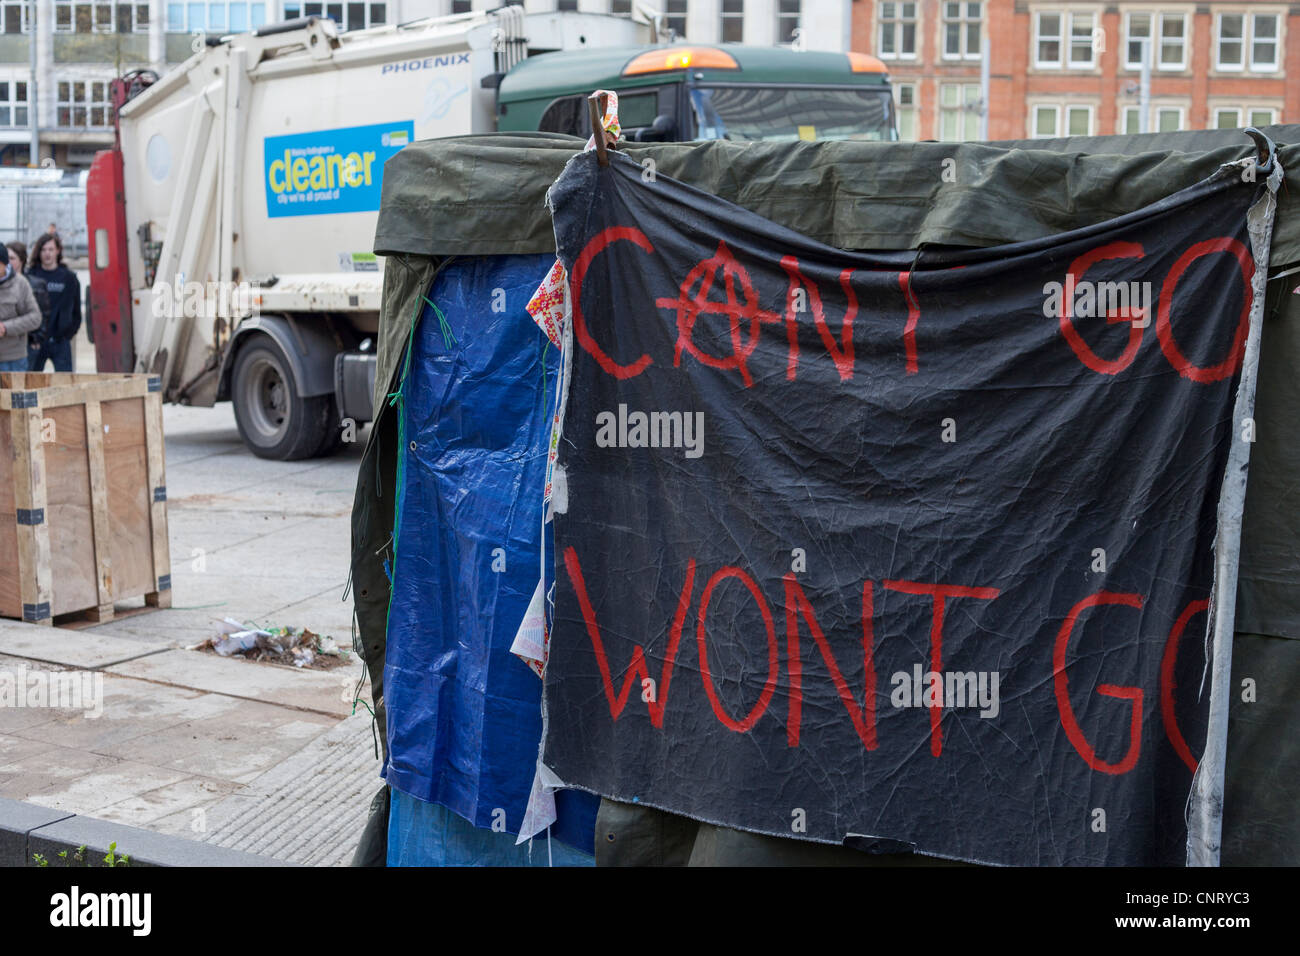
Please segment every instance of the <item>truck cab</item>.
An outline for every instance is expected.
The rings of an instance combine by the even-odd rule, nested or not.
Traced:
[[[590,133],[586,97],[597,87],[619,94],[619,116],[624,135],[633,141],[691,141],[721,139],[742,142],[812,140],[897,140],[896,121],[887,71],[881,60],[867,54],[808,51],[735,45],[678,45],[581,50],[531,57],[517,64],[500,82],[496,120],[501,131],[537,130],[586,136]]]

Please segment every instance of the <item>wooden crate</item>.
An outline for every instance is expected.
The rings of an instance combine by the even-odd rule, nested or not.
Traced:
[[[111,620],[116,602],[144,596],[147,606],[169,607],[171,602],[160,378],[145,374],[0,373],[0,615],[51,625],[56,617],[73,614],[94,621]]]

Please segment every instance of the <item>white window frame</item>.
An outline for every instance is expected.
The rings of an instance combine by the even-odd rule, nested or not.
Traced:
[[[1059,134],[1061,119],[1061,103],[1033,103],[1030,108],[1030,139],[1041,139],[1056,138]],[[1052,132],[1047,134],[1039,132],[1039,113],[1050,111],[1053,117],[1052,122]]]
[[[782,0],[776,0],[773,10],[776,20],[776,45],[787,45],[793,40],[794,32],[803,29],[803,0],[794,0],[798,5],[798,9],[793,15],[782,11],[781,6]],[[787,20],[793,20],[795,24],[791,27],[792,35],[792,40],[788,41],[782,39],[782,23]]]
[[[1095,132],[1095,123],[1096,109],[1092,104],[1078,103],[1066,103],[1062,112],[1061,125],[1061,136],[1092,136]],[[1086,131],[1082,133],[1074,133],[1070,131],[1070,113],[1079,110],[1085,110],[1088,118]]]
[[[979,133],[979,115],[974,111],[966,108],[973,101],[967,97],[973,89],[975,100],[979,98],[979,84],[957,81],[953,82],[939,84],[938,94],[936,139],[946,142],[968,142],[977,140]],[[956,113],[958,117],[958,137],[952,140],[944,139],[944,117],[950,113]],[[958,91],[958,104],[954,106],[945,106],[943,100],[944,88],[955,87]],[[968,124],[967,117],[974,117],[975,128],[969,137],[963,136]]]
[[[1096,12],[1089,10],[1084,11],[1069,11],[1069,23],[1067,29],[1064,59],[1069,70],[1094,70],[1097,62],[1096,53],[1095,30],[1099,27],[1099,18]],[[1075,61],[1074,56],[1075,36],[1074,32],[1075,20],[1076,15],[1080,17],[1088,17],[1090,24],[1088,30],[1088,51],[1089,55],[1087,61]]]
[[[940,0],[939,8],[940,20],[940,39],[941,59],[948,61],[981,60],[981,52],[970,53],[968,49],[969,25],[976,24],[979,28],[979,36],[981,51],[984,41],[984,21],[986,10],[984,4],[987,0]],[[959,24],[959,50],[955,54],[947,51],[947,26],[953,23]],[[969,5],[974,2],[979,2],[980,14],[975,18],[969,17]],[[957,3],[959,16],[955,19],[948,16],[948,7],[950,3]]]
[[[347,23],[349,0],[296,0],[295,5],[301,16],[309,16],[313,15],[324,18],[328,17],[328,7],[334,5],[341,6],[342,22],[335,22],[339,32],[345,32],[350,29]],[[352,0],[352,2],[361,2],[364,9],[364,23],[357,29],[365,29],[373,26],[384,25],[392,22],[391,17],[394,0],[373,0],[385,5],[385,20],[374,22],[372,4],[369,0]],[[248,0],[249,9],[248,14],[249,29],[255,29],[252,25],[252,13],[251,8],[253,0]],[[274,15],[276,8],[267,0],[265,14]],[[229,29],[230,19],[228,9],[226,15],[226,29]],[[234,5],[244,0],[229,0],[229,5]],[[278,10],[287,13],[283,1]],[[307,7],[317,8],[308,12]]]
[[[1127,70],[1141,70],[1141,60],[1134,61],[1130,56],[1133,39],[1132,32],[1132,19],[1136,16],[1144,16],[1148,18],[1147,28],[1148,32],[1147,38],[1153,45],[1152,33],[1154,25],[1157,19],[1157,11],[1137,10],[1125,12],[1123,41],[1124,47],[1124,65]]]
[[[920,0],[881,0],[878,5],[877,56],[885,60],[915,60],[917,56],[917,41],[920,25]],[[904,27],[909,24],[912,28],[912,48],[910,52],[903,51]],[[893,52],[885,52],[883,39],[887,25],[891,30],[895,48]],[[895,7],[895,16],[888,18],[884,17],[884,8],[887,1]],[[905,5],[912,7],[912,18],[903,17],[902,9]]]
[[[111,101],[110,80],[106,78],[68,76],[64,75],[54,77],[55,111],[56,128],[67,130],[90,131],[104,131],[113,129],[113,109]],[[84,109],[86,113],[86,122],[79,125],[71,115],[67,124],[58,122],[60,112],[66,108],[72,114],[77,109]],[[103,109],[105,122],[101,124],[91,123],[91,112],[96,109]],[[102,100],[92,100],[96,83],[102,87]],[[83,98],[78,101],[75,90],[78,86],[83,87]],[[62,87],[68,86],[68,98],[64,99]]]
[[[1213,125],[1209,128],[1214,129],[1233,129],[1242,128],[1241,117],[1242,119],[1242,107],[1216,107],[1212,109],[1213,117]],[[1234,121],[1230,127],[1223,127],[1219,125],[1219,116],[1226,113],[1234,114]]]
[[[1273,125],[1277,123],[1279,110],[1275,107],[1261,106],[1247,106],[1244,110],[1245,116],[1243,118],[1249,121],[1248,125],[1257,127],[1262,126]],[[1250,114],[1264,112],[1268,112],[1270,117],[1267,122],[1261,123],[1256,122]]]
[[[1247,11],[1230,10],[1218,12],[1215,17],[1215,33],[1214,37],[1215,67],[1216,71],[1225,72],[1243,72],[1248,62],[1247,50],[1249,29],[1248,24],[1250,17]],[[1240,45],[1240,61],[1236,63],[1228,63],[1223,60],[1222,55],[1224,39],[1223,34],[1223,20],[1225,16],[1240,17],[1242,24],[1241,37],[1232,39]]]
[[[1251,11],[1248,17],[1249,23],[1249,39],[1248,43],[1249,55],[1248,60],[1250,72],[1259,73],[1277,73],[1282,63],[1280,59],[1283,27],[1281,14],[1275,11],[1263,12]],[[1264,66],[1257,63],[1255,56],[1256,45],[1258,41],[1256,37],[1256,22],[1263,17],[1268,17],[1274,20],[1274,34],[1269,40],[1273,50],[1273,60]]]
[[[893,90],[895,110],[899,120],[899,126],[900,140],[915,141],[919,133],[918,127],[920,119],[919,101],[917,97],[917,84],[913,82],[893,83]],[[905,109],[910,112],[912,119],[911,139],[906,139],[902,134],[902,125],[901,118]],[[905,88],[911,95],[911,104],[902,103]]]
[[[98,0],[92,3],[85,0],[54,0],[53,6],[54,18],[52,32],[62,34],[77,34],[77,7],[90,7],[90,21],[91,29],[85,33],[111,34],[117,32],[116,26],[120,7],[129,8],[131,20],[131,34],[147,34],[149,30],[148,16],[150,3],[146,0]],[[109,20],[106,25],[98,21],[99,11],[104,7],[108,7]],[[69,12],[69,23],[65,26],[59,25],[59,12],[65,10]],[[144,15],[143,23],[139,15],[142,11]]]
[[[1132,135],[1128,133],[1128,119],[1129,115],[1135,115],[1138,121],[1132,134],[1140,133],[1141,121],[1140,106],[1132,105],[1124,105],[1120,111],[1120,123],[1116,133],[1123,135]]]
[[[1161,105],[1153,104],[1150,128],[1152,132],[1161,132],[1160,121],[1161,114],[1167,112],[1178,112],[1178,125],[1176,131],[1182,131],[1186,129],[1186,107],[1182,106]]]
[[[32,5],[30,0],[0,0],[0,32],[8,33],[5,27],[8,19],[7,15],[10,8],[17,8],[20,12],[20,34],[30,34],[29,11]]]
[[[739,42],[743,42],[743,25],[745,12],[744,7],[744,0],[736,0],[739,4],[739,11],[726,11],[727,0],[719,0],[719,42]],[[741,36],[738,41],[725,40],[726,27],[733,22],[740,25]]]
[[[1039,139],[1094,135],[1095,131],[1096,106],[1090,103],[1068,102],[1040,102],[1033,102],[1030,107],[1030,139]],[[1069,121],[1071,112],[1085,111],[1087,115],[1087,127],[1084,133],[1071,133]],[[1047,110],[1053,111],[1053,132],[1049,134],[1039,133],[1038,128],[1038,113]]]
[[[1068,38],[1068,12],[1060,9],[1035,10],[1033,33],[1033,58],[1035,69],[1062,69],[1066,56],[1066,46]],[[1057,16],[1059,24],[1059,30],[1057,34],[1046,37],[1048,41],[1054,40],[1058,43],[1059,57],[1056,61],[1043,60],[1039,57],[1044,36],[1041,32],[1042,20],[1043,16]]]
[[[179,32],[188,33],[210,33],[214,35],[222,35],[234,29],[231,25],[230,9],[237,6],[246,6],[246,31],[253,31],[268,23],[281,19],[284,8],[283,4],[276,6],[268,0],[213,0],[212,4],[204,3],[205,17],[203,26],[197,26],[189,22],[189,3],[184,1],[164,0],[163,8],[165,31],[171,33]],[[207,25],[206,8],[211,5],[225,6],[223,28],[211,28]],[[260,24],[254,23],[253,10],[254,5],[261,5],[263,9],[263,18]],[[176,24],[171,20],[170,11],[171,6],[179,6],[181,15],[180,23]],[[302,5],[300,1],[297,8],[301,11]]]
[[[1181,72],[1187,69],[1188,57],[1191,40],[1190,18],[1186,12],[1156,11],[1152,14],[1155,18],[1153,26],[1154,67],[1157,71],[1174,72]],[[1182,57],[1176,64],[1166,64],[1163,57],[1164,41],[1164,28],[1166,21],[1180,20],[1183,27],[1181,42]]]
[[[8,97],[0,100],[0,109],[8,110],[10,122],[6,124],[0,124],[0,128],[7,129],[28,129],[30,124],[29,103],[30,88],[28,80],[24,78],[10,77],[0,81],[8,85]],[[23,94],[20,99],[17,94],[19,85],[23,88]],[[22,121],[18,119],[18,110],[22,111]]]

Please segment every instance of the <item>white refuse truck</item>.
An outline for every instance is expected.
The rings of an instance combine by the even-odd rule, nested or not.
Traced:
[[[575,13],[525,14],[520,6],[339,34],[330,20],[307,18],[220,39],[162,77],[139,71],[113,83],[119,135],[114,149],[97,154],[86,186],[90,252],[90,319],[99,371],[144,371],[157,375],[166,401],[203,406],[231,399],[242,439],[260,457],[289,460],[325,453],[371,416],[374,357],[369,337],[377,331],[383,264],[371,254],[385,161],[412,140],[495,130],[496,87],[510,68],[533,53],[648,43],[654,28],[625,17]]]

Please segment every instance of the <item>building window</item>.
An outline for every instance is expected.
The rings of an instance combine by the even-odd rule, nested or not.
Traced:
[[[1089,106],[1067,106],[1065,112],[1065,125],[1064,136],[1090,136],[1093,132],[1093,108]]]
[[[801,26],[801,0],[778,0],[777,13],[777,43],[788,44],[793,42],[795,31]]]
[[[744,0],[721,0],[721,10],[720,37],[722,42],[743,42],[743,28]]]
[[[1031,138],[1051,138],[1057,136],[1060,108],[1054,105],[1039,105],[1034,107],[1034,117]]]
[[[1161,13],[1159,17],[1159,52],[1156,65],[1162,70],[1183,70],[1186,64],[1186,14],[1169,14]]]
[[[111,128],[113,120],[112,109],[109,99],[109,83],[105,81],[76,81],[62,80],[57,83],[57,95],[56,106],[57,112],[56,125],[60,128],[72,130],[101,130]]]
[[[1125,50],[1126,56],[1125,65],[1128,69],[1139,70],[1142,65],[1142,40],[1152,41],[1153,22],[1155,27],[1154,50],[1152,64],[1157,69],[1178,71],[1186,67],[1187,33],[1186,13],[1127,13],[1125,30],[1126,38]]]
[[[673,32],[676,38],[681,39],[686,37],[687,15],[687,0],[665,0],[665,12],[667,25]]]
[[[1093,134],[1093,107],[1089,105],[1071,105],[1042,104],[1034,106],[1033,125],[1030,138],[1049,138],[1061,136],[1087,136]]]
[[[1069,66],[1073,69],[1091,69],[1095,66],[1094,25],[1094,18],[1092,13],[1071,13],[1070,18],[1070,33]]]
[[[1251,19],[1251,69],[1256,72],[1276,71],[1278,67],[1278,47],[1279,17],[1275,14],[1252,14]]]
[[[982,2],[944,2],[943,7],[943,31],[944,41],[943,58],[948,59],[980,59],[981,47]]]
[[[1160,132],[1171,132],[1183,129],[1184,119],[1184,110],[1180,107],[1161,107],[1156,109],[1156,118],[1155,131]]]
[[[1126,67],[1130,69],[1141,69],[1143,61],[1143,41],[1149,41],[1151,37],[1151,15],[1146,13],[1128,13],[1126,19],[1125,33],[1126,37]]]
[[[1123,117],[1120,132],[1127,135],[1139,134],[1141,130],[1140,108],[1135,106],[1126,106],[1123,110]]]
[[[354,30],[386,24],[387,3],[341,2],[301,2],[294,0],[284,4],[284,19],[288,20],[303,16],[316,16],[333,20],[341,31]],[[243,3],[230,2],[232,10]],[[253,28],[263,25],[259,21]]]
[[[16,82],[0,82],[0,127],[27,127],[29,123],[27,104],[28,100],[27,90],[28,84],[24,81]]]
[[[1040,67],[1059,67],[1061,63],[1061,54],[1063,43],[1063,32],[1064,14],[1057,12],[1039,12],[1036,18],[1035,35],[1036,65]]]
[[[978,139],[980,117],[978,110],[980,98],[980,84],[940,84],[939,140],[947,142],[954,142]]]
[[[1241,110],[1237,108],[1232,108],[1228,109],[1217,109],[1215,112],[1215,121],[1214,128],[1219,129],[1235,129],[1241,127]]]
[[[1217,17],[1217,69],[1224,71],[1243,71],[1246,67],[1246,51],[1249,50],[1250,70],[1257,72],[1275,72],[1278,67],[1279,15],[1275,14],[1264,14],[1222,13]]]
[[[258,29],[266,23],[266,3],[243,0],[226,0],[226,2],[200,3],[168,3],[167,8],[167,32],[238,33]],[[300,4],[296,2],[284,4],[284,19],[289,20],[303,15]]]
[[[882,2],[880,5],[878,55],[883,59],[914,59],[916,55],[917,2]]]
[[[894,90],[898,129],[900,139],[906,141],[914,141],[917,137],[916,127],[917,117],[916,88],[914,84],[894,84]]]
[[[1094,30],[1097,20],[1092,12],[1069,13],[1060,11],[1049,11],[1037,13],[1035,24],[1035,66],[1042,68],[1060,68],[1064,65],[1071,69],[1091,69],[1095,67],[1095,49]]]
[[[1277,111],[1272,108],[1246,108],[1244,111],[1246,119],[1242,122],[1243,109],[1239,107],[1223,107],[1214,110],[1215,119],[1214,128],[1221,129],[1233,129],[1248,126],[1258,127],[1272,125],[1276,120]]]
[[[472,10],[472,4],[471,0],[452,0],[451,14],[457,14],[470,13]]]
[[[1244,14],[1219,14],[1217,25],[1218,36],[1217,51],[1217,69],[1239,71],[1244,69],[1245,56],[1244,31],[1246,18]],[[1234,128],[1236,124],[1226,125],[1217,128]]]
[[[557,0],[557,10],[567,12],[576,12],[578,9],[578,5],[577,0]]]
[[[61,33],[147,33],[149,28],[148,3],[114,1],[90,3],[81,0],[55,0],[54,9],[55,15],[54,32]],[[6,32],[10,32],[8,28],[8,12],[6,9]]]
[[[3,10],[2,30],[6,34],[28,33],[28,10],[31,5],[30,0],[3,0],[0,4]]]
[[[632,16],[632,0],[611,0],[611,13],[615,15],[628,16]]]

